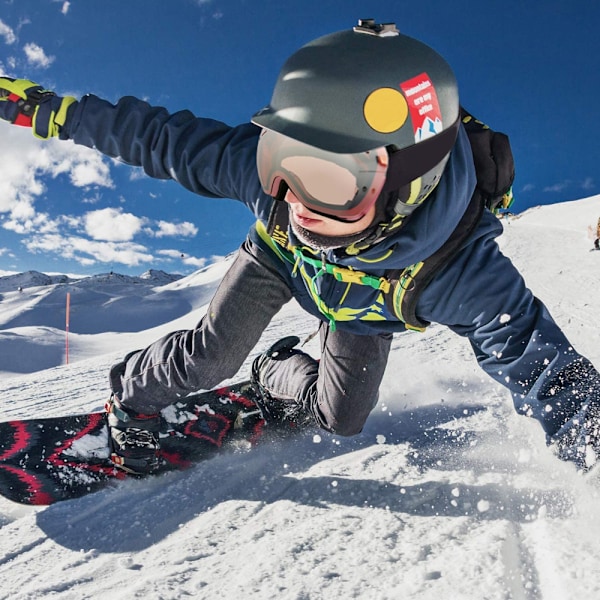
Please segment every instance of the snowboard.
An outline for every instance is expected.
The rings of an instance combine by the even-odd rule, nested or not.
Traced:
[[[96,412],[69,416],[7,421],[0,423],[0,495],[18,503],[32,505],[45,505],[90,494],[123,479],[144,477],[127,473],[117,467],[109,460],[108,431],[106,412]],[[280,435],[289,425],[266,424],[255,402],[257,392],[249,380],[227,387],[191,394],[161,411],[159,467],[150,477],[169,471],[185,469],[226,449],[248,449],[267,439]]]

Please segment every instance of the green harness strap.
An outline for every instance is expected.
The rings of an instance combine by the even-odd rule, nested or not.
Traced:
[[[378,277],[353,269],[332,264],[304,253],[300,247],[293,247],[288,244],[287,225],[287,211],[276,210],[280,204],[276,202],[267,228],[260,220],[256,222],[257,233],[269,246],[281,260],[297,266],[299,262],[304,262],[319,270],[315,278],[327,273],[338,281],[350,284],[365,285],[382,292],[389,311],[404,323],[407,329],[423,332],[430,323],[419,318],[416,313],[418,299],[423,291],[440,271],[452,261],[480,221],[484,208],[484,202],[480,193],[476,190],[463,216],[452,234],[439,250],[425,260],[398,270],[387,270],[384,277]],[[326,316],[333,328],[335,327],[332,316],[317,302],[318,309]],[[279,214],[274,219],[274,212]],[[284,219],[281,213],[285,213]]]
[[[361,271],[335,265],[307,255],[298,247],[293,247],[293,255],[297,258],[326,273],[331,275],[338,281],[346,283],[363,285],[371,287],[376,290],[380,290],[385,293],[389,293],[391,286],[390,281],[383,277],[376,277],[368,274]]]

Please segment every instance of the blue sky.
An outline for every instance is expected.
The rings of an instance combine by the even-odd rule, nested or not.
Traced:
[[[64,95],[94,93],[113,101],[124,95],[135,95],[173,111],[184,109],[232,124],[244,122],[268,102],[280,67],[287,56],[315,37],[353,26],[358,18],[374,18],[381,22],[394,21],[403,32],[424,41],[444,55],[457,73],[463,105],[491,126],[510,135],[516,161],[515,210],[600,194],[599,155],[600,37],[593,32],[600,24],[600,3],[587,0],[533,2],[490,0],[475,4],[464,0],[430,0],[426,3],[355,0],[169,0],[0,0],[0,73],[30,79]],[[27,130],[0,123],[0,272],[38,271],[87,274],[110,271],[139,274],[151,267],[186,274],[238,248],[253,219],[237,201],[203,199],[170,182],[153,181],[138,171],[68,142],[38,142]]]

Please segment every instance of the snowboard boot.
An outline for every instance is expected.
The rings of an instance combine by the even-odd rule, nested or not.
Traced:
[[[267,351],[260,355],[252,363],[251,380],[259,394],[256,402],[263,415],[263,417],[267,423],[282,423],[290,425],[291,427],[302,426],[314,423],[314,419],[312,415],[301,402],[293,398],[286,398],[280,397],[270,388],[268,380],[269,371],[274,367],[273,363],[288,360],[296,355],[306,355],[301,351],[294,348],[301,340],[296,336],[288,336],[274,343]]]
[[[149,415],[135,414],[121,406],[117,396],[113,393],[106,407],[108,415],[110,459],[117,467],[131,474],[145,475],[151,473],[157,469],[159,465],[158,453],[160,448],[159,435],[161,420],[159,414]]]

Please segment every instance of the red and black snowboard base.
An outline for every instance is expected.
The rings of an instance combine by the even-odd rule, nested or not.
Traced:
[[[108,431],[105,412],[71,416],[9,421],[0,423],[0,494],[15,502],[32,505],[47,505],[58,501],[75,498],[97,491],[115,481],[140,475],[130,475],[116,468],[109,460]],[[161,411],[163,421],[160,437],[161,444],[159,473],[183,469],[210,457],[223,448],[240,446],[252,447],[263,435],[266,425],[254,401],[257,393],[249,382],[191,395]]]

